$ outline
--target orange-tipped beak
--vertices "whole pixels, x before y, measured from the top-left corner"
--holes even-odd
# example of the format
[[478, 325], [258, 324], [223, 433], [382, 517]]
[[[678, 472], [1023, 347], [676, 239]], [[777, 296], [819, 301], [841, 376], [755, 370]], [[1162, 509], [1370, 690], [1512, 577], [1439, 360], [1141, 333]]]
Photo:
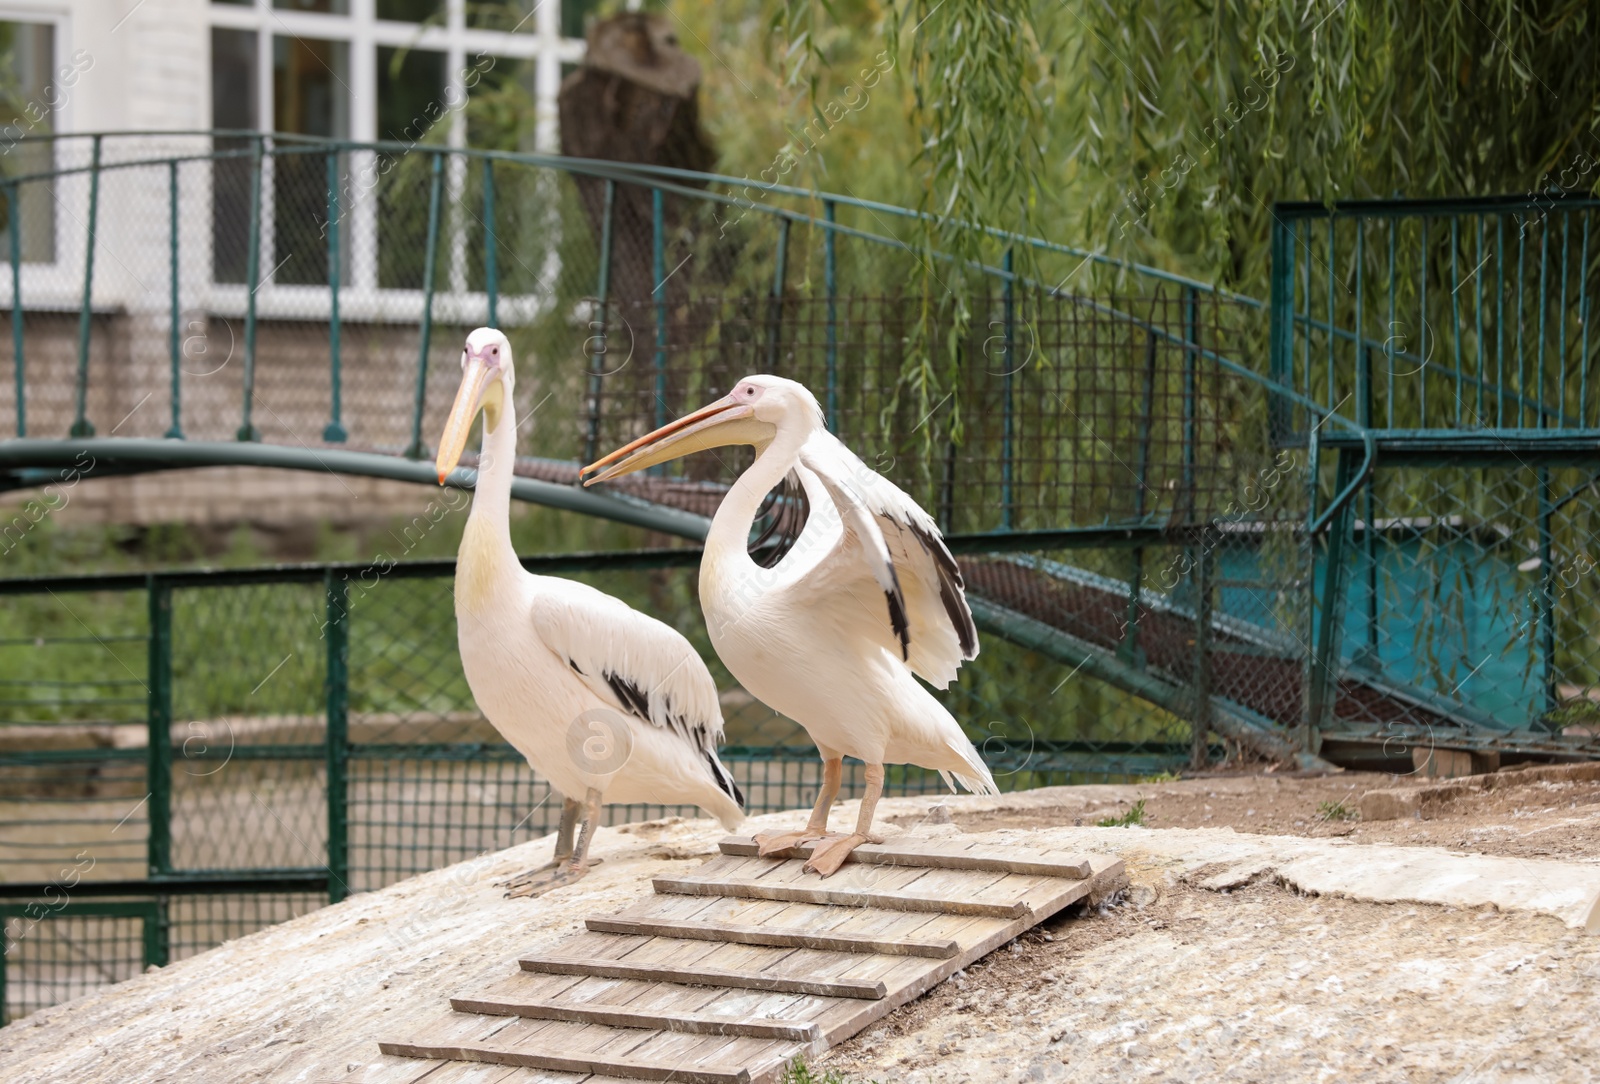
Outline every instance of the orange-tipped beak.
[[447, 420], [436, 459], [436, 466], [439, 482], [442, 486], [446, 478], [459, 462], [476, 416], [481, 405], [481, 397], [490, 372], [484, 361], [474, 355], [469, 355], [463, 373], [463, 379]]
[[732, 444], [757, 443], [770, 438], [767, 425], [754, 421], [754, 407], [723, 397], [620, 448], [582, 469], [581, 474], [600, 471], [583, 482], [586, 486], [608, 480], [699, 451]]

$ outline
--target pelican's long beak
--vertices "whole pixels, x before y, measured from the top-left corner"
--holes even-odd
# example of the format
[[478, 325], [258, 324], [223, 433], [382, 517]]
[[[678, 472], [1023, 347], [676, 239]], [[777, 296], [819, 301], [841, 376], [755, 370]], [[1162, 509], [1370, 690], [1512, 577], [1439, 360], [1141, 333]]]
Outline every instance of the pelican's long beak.
[[608, 480], [707, 449], [736, 444], [759, 444], [771, 439], [771, 426], [754, 420], [754, 408], [748, 404], [737, 403], [728, 397], [724, 397], [618, 449], [583, 469], [581, 473], [600, 472], [584, 481], [585, 486]]
[[489, 368], [483, 360], [474, 354], [469, 354], [464, 367], [462, 381], [447, 420], [436, 459], [438, 479], [441, 485], [458, 463], [470, 434], [472, 424], [480, 408], [483, 391], [490, 374]]

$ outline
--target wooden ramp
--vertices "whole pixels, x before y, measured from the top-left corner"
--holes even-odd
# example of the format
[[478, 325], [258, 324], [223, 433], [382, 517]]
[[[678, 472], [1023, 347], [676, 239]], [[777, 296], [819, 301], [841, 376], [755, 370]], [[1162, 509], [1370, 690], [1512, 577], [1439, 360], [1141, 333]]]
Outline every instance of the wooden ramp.
[[1105, 896], [1126, 882], [1121, 860], [954, 839], [860, 847], [840, 872], [825, 880], [801, 870], [808, 847], [763, 859], [750, 839], [725, 838], [719, 855], [685, 876], [655, 878], [655, 894], [617, 914], [587, 918], [587, 929], [547, 951], [520, 959], [520, 972], [458, 997], [414, 1038], [380, 1043], [385, 1054], [472, 1064], [418, 1067], [427, 1084], [667, 1080], [689, 1084], [755, 1084], [776, 1079], [792, 1058], [820, 1054], [1072, 903]]

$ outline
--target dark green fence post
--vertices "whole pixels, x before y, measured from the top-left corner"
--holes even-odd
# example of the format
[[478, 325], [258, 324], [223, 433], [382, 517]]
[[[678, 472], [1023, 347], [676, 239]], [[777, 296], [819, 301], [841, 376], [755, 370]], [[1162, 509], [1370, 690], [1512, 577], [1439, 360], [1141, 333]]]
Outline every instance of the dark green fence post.
[[1199, 512], [1195, 487], [1196, 483], [1199, 337], [1198, 291], [1193, 287], [1186, 287], [1184, 293], [1185, 347], [1183, 381], [1183, 468], [1182, 489], [1188, 503], [1187, 518], [1192, 522], [1198, 522]]
[[93, 138], [86, 232], [87, 236], [82, 304], [80, 314], [76, 386], [76, 415], [69, 434], [74, 437], [94, 436], [94, 428], [87, 418], [87, 396], [89, 357], [92, 322], [92, 291], [97, 222], [102, 137], [96, 134]]
[[178, 207], [179, 200], [178, 179], [178, 161], [174, 159], [169, 162], [169, 257], [170, 285], [169, 349], [170, 363], [170, 407], [171, 423], [164, 436], [170, 439], [184, 439], [181, 427], [181, 347], [180, 270], [179, 266], [180, 246]]
[[1001, 463], [1001, 530], [1013, 529], [1013, 459], [1014, 417], [1012, 359], [1014, 354], [1014, 324], [1015, 310], [1014, 299], [1013, 250], [1008, 247], [1003, 256], [1003, 332], [1003, 403]]
[[342, 360], [339, 297], [341, 286], [341, 256], [338, 154], [334, 152], [327, 156], [327, 254], [330, 309], [329, 335], [330, 357], [330, 420], [323, 432], [324, 442], [341, 443], [347, 439], [347, 432], [342, 424]]
[[825, 286], [827, 297], [826, 306], [826, 420], [829, 432], [837, 432], [836, 414], [838, 389], [837, 366], [837, 285], [836, 232], [832, 227], [836, 220], [836, 206], [834, 200], [824, 200], [824, 219], [829, 225], [824, 228]]
[[151, 877], [171, 873], [171, 798], [172, 766], [171, 743], [172, 706], [172, 602], [170, 585], [153, 574], [146, 577], [148, 602], [147, 719], [147, 774], [148, 870]]
[[[9, 214], [9, 253], [12, 283], [12, 331], [14, 358], [14, 374], [16, 401], [16, 437], [26, 437], [24, 325], [21, 282], [20, 232], [22, 219], [19, 187], [14, 182], [6, 185]], [[0, 988], [0, 1017], [4, 1014], [3, 988]]]
[[426, 399], [426, 391], [432, 324], [432, 309], [439, 226], [442, 174], [444, 154], [435, 152], [432, 157], [423, 289], [424, 303], [421, 320], [418, 373], [415, 394], [411, 442], [405, 453], [408, 458], [422, 459], [427, 457], [428, 451], [422, 441], [421, 430]]
[[606, 329], [608, 314], [607, 309], [615, 197], [615, 181], [607, 178], [604, 188], [604, 201], [595, 316], [590, 325], [591, 334], [586, 343], [590, 348], [589, 413], [585, 442], [584, 462], [593, 462], [598, 456], [602, 386], [607, 342]]
[[143, 962], [147, 966], [165, 967], [169, 961], [170, 936], [169, 896], [158, 894], [149, 904], [142, 917]]
[[1539, 628], [1543, 659], [1541, 679], [1543, 690], [1542, 702], [1544, 713], [1552, 712], [1559, 702], [1555, 671], [1556, 635], [1555, 606], [1557, 599], [1557, 572], [1553, 555], [1552, 505], [1549, 469], [1538, 470], [1539, 500], [1538, 538], [1541, 575], [1541, 603], [1539, 617]]
[[788, 242], [792, 221], [785, 217], [781, 220], [772, 289], [769, 304], [769, 316], [767, 366], [769, 371], [776, 368], [780, 344]]
[[1211, 569], [1213, 536], [1208, 533], [1202, 536], [1195, 565], [1196, 585], [1193, 690], [1193, 708], [1191, 712], [1191, 767], [1196, 770], [1206, 767], [1209, 757], [1209, 733], [1211, 714], [1212, 668], [1210, 632], [1213, 587]]
[[[1141, 407], [1137, 485], [1134, 495], [1134, 519], [1142, 522], [1147, 513], [1148, 476], [1153, 424], [1154, 389], [1157, 365], [1156, 337], [1152, 332], [1147, 339]], [[1118, 658], [1133, 665], [1143, 666], [1144, 658], [1138, 644], [1144, 549], [1136, 546], [1132, 551], [1132, 571], [1130, 577], [1124, 638], [1117, 648]]]
[[[664, 192], [658, 187], [651, 189], [652, 199], [652, 271], [655, 284], [653, 291], [656, 347], [654, 360], [656, 409], [655, 413], [656, 427], [664, 426], [668, 421], [667, 400], [667, 311], [665, 287], [664, 250]], [[654, 468], [658, 473], [662, 468]]]
[[1305, 647], [1301, 670], [1301, 737], [1303, 750], [1314, 752], [1316, 743], [1311, 735], [1317, 658], [1315, 647], [1315, 634], [1317, 607], [1316, 572], [1318, 538], [1309, 530], [1318, 518], [1320, 495], [1320, 429], [1314, 424], [1309, 427], [1307, 454], [1307, 472], [1308, 480], [1306, 517], [1302, 529], [1301, 559], [1307, 563], [1302, 577], [1304, 604], [1299, 611], [1306, 618], [1300, 643]]
[[330, 569], [324, 573], [326, 604], [326, 761], [328, 895], [331, 903], [338, 902], [347, 896], [349, 875], [347, 802], [348, 742], [348, 680], [349, 616], [347, 580]]
[[[1293, 387], [1293, 362], [1295, 286], [1294, 282], [1295, 246], [1290, 235], [1289, 226], [1274, 215], [1270, 246], [1269, 347], [1269, 376], [1282, 387]], [[1273, 392], [1269, 397], [1268, 414], [1269, 439], [1273, 445], [1281, 444], [1290, 431], [1292, 424], [1292, 408], [1289, 400]]]
[[497, 313], [498, 303], [498, 266], [495, 191], [493, 160], [486, 157], [483, 161], [483, 219], [485, 231], [485, 286], [487, 302], [487, 326], [498, 327]]
[[247, 442], [259, 441], [260, 435], [252, 422], [256, 337], [256, 297], [260, 282], [260, 240], [264, 139], [258, 135], [253, 144], [249, 223], [246, 312], [245, 321], [243, 371], [243, 391], [241, 425], [236, 434], [236, 440]]
[[[1366, 593], [1365, 606], [1366, 627], [1363, 647], [1355, 660], [1376, 668], [1380, 666], [1378, 631], [1378, 612], [1379, 606], [1377, 533], [1374, 527], [1376, 476], [1367, 479], [1362, 491], [1363, 524], [1362, 555]], [[1361, 388], [1357, 397], [1358, 424], [1365, 429], [1372, 424], [1372, 347], [1363, 344], [1360, 348], [1361, 364], [1357, 374]]]
[[[1337, 669], [1340, 657], [1341, 615], [1344, 602], [1343, 581], [1346, 539], [1351, 530], [1352, 501], [1347, 501], [1328, 525], [1322, 595], [1320, 599], [1314, 598], [1316, 621], [1313, 643], [1306, 725], [1306, 751], [1314, 753], [1318, 752], [1320, 730], [1325, 727], [1337, 698]], [[1339, 450], [1335, 472], [1334, 494], [1343, 493], [1353, 480], [1358, 465], [1351, 451]], [[1315, 592], [1315, 562], [1313, 557], [1312, 588]], [[1312, 538], [1313, 555], [1317, 541]]]

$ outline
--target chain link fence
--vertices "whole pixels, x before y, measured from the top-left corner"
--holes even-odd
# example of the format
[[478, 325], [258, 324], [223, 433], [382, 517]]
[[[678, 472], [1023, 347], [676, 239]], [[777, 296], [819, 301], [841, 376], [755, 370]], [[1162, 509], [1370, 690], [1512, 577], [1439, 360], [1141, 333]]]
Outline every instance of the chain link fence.
[[[4, 582], [8, 614], [0, 658], [8, 683], [0, 732], [0, 915], [6, 924], [0, 1000], [8, 1020], [332, 901], [553, 832], [562, 802], [477, 712], [461, 669], [455, 634], [451, 561], [394, 566], [321, 566]], [[1063, 663], [994, 638], [946, 698], [1006, 790], [1167, 772], [1188, 756], [1187, 726], [1122, 694], [1077, 683]], [[560, 559], [563, 570], [671, 621], [694, 640], [722, 687], [727, 736], [723, 756], [755, 814], [809, 806], [821, 781], [820, 761], [802, 730], [740, 691], [715, 661], [692, 600], [692, 550], [622, 556], [634, 569], [605, 571], [606, 560]], [[941, 793], [936, 773], [890, 767], [887, 794]], [[612, 806], [607, 823], [701, 814], [688, 807]], [[858, 797], [864, 785], [860, 765], [848, 767], [843, 797]]]

